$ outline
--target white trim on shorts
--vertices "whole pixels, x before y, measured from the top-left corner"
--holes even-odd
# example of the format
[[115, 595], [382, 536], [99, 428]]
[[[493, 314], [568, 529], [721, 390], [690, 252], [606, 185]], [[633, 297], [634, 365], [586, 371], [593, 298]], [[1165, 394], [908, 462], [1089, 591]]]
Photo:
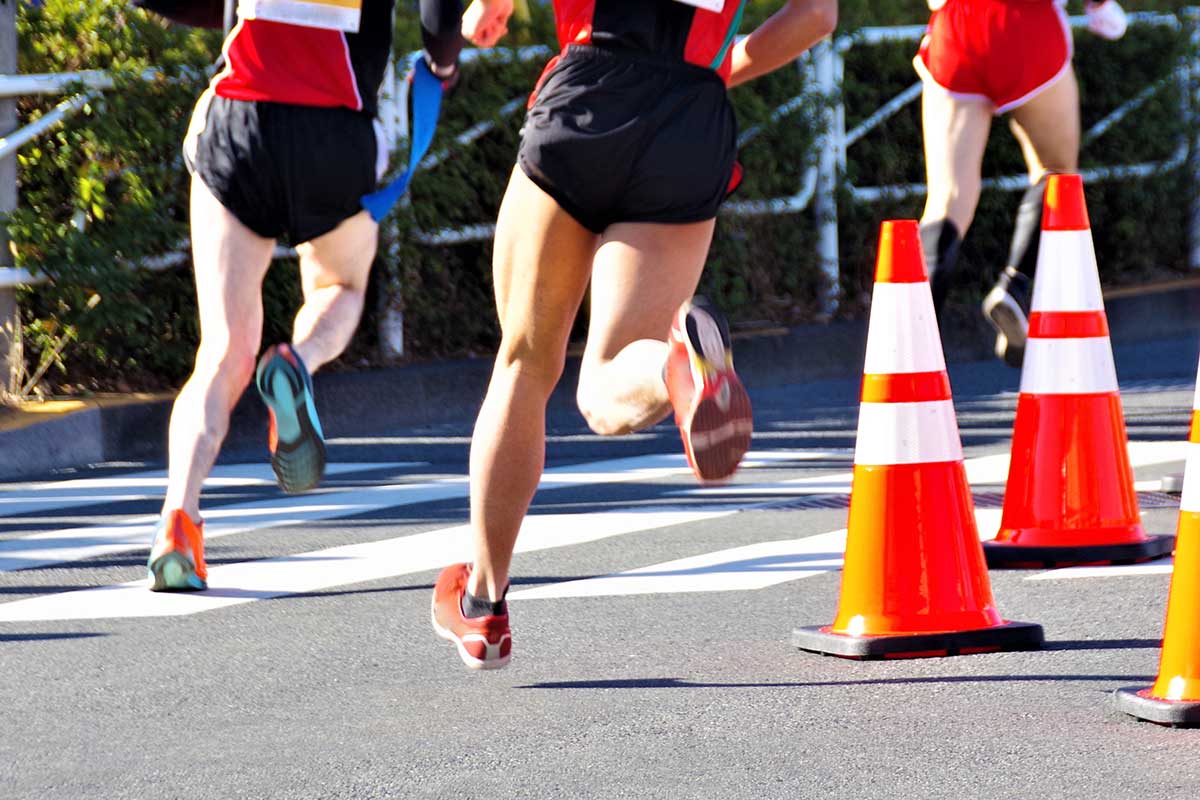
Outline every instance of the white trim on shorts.
[[956, 92], [938, 83], [922, 60], [919, 47], [918, 53], [913, 59], [913, 66], [925, 85], [923, 90], [936, 89], [941, 93], [956, 100], [967, 102], [978, 102], [993, 105], [991, 100], [988, 96], [981, 94]]
[[1074, 54], [1072, 34], [1066, 14], [1061, 6], [1055, 3], [1055, 9], [1059, 17], [1067, 47], [1066, 57], [1064, 63], [1057, 73], [1049, 80], [1018, 99], [997, 108], [995, 113], [1002, 114], [1017, 108], [1033, 99], [1044, 92], [1064, 77], [1071, 68]]
[[982, 94], [956, 92], [938, 83], [920, 57], [921, 46], [913, 60], [913, 66], [925, 85], [925, 89], [934, 88], [953, 99], [965, 102], [982, 102], [992, 106], [995, 114], [1004, 114], [1025, 104], [1044, 92], [1064, 77], [1071, 68], [1074, 54], [1073, 38], [1066, 14], [1060, 5], [1055, 2], [1055, 8], [1058, 14], [1067, 46], [1067, 53], [1063, 65], [1055, 75], [1045, 82], [1019, 98], [1001, 106], [996, 106], [989, 96]]

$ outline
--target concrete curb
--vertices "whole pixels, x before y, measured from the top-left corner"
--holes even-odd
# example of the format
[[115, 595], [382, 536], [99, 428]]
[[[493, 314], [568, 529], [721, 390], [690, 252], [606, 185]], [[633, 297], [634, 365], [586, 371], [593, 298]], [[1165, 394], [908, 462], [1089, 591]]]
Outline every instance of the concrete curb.
[[[489, 357], [360, 372], [317, 375], [315, 382], [318, 406], [324, 428], [330, 436], [368, 435], [401, 428], [471, 422], [482, 400], [493, 364]], [[0, 434], [0, 479], [11, 479], [102, 462], [138, 460], [164, 461], [171, 400], [161, 400], [81, 410]], [[735, 342], [739, 374], [752, 390], [832, 378], [855, 378], [859, 373], [866, 340], [866, 319], [799, 326], [779, 333], [739, 336]], [[1113, 344], [1126, 344], [1200, 333], [1200, 280], [1162, 287], [1112, 293], [1106, 303]], [[944, 339], [947, 360], [953, 364], [991, 358], [992, 331], [978, 315], [965, 312], [947, 321]], [[235, 408], [226, 449], [265, 447], [266, 413], [256, 394], [251, 388]], [[573, 414], [579, 359], [572, 358], [550, 404], [552, 413]]]

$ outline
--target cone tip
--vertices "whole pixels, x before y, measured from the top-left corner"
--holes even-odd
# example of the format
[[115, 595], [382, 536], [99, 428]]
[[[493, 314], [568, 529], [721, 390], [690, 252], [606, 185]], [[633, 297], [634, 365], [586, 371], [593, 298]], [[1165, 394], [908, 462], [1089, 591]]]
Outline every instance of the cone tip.
[[1077, 174], [1053, 174], [1049, 178], [1045, 189], [1042, 230], [1049, 231], [1088, 230], [1090, 226], [1083, 189], [1082, 177]]
[[875, 278], [876, 282], [896, 283], [915, 283], [927, 281], [923, 253], [921, 247], [918, 224], [915, 220], [888, 220], [881, 223], [876, 273]]

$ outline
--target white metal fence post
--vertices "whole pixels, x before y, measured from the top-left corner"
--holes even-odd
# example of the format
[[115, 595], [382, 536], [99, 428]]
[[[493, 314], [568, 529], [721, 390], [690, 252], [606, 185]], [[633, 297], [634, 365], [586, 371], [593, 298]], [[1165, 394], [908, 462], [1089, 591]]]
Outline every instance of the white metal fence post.
[[[18, 392], [22, 360], [20, 319], [14, 288], [0, 286], [0, 401]], [[15, 210], [17, 203], [16, 155], [0, 160], [0, 268], [13, 266], [13, 260], [6, 228], [2, 217]], [[16, 0], [0, 0], [0, 74], [15, 74], [17, 70]], [[12, 98], [0, 98], [0, 136], [6, 136], [17, 128], [16, 101]]]
[[1188, 125], [1191, 131], [1189, 161], [1190, 191], [1191, 195], [1188, 231], [1189, 241], [1189, 266], [1193, 269], [1200, 269], [1200, 132], [1196, 126], [1200, 119], [1200, 7], [1193, 6], [1183, 10], [1184, 23], [1188, 32], [1189, 52], [1186, 59], [1187, 68], [1183, 69], [1182, 104]]
[[821, 130], [818, 159], [818, 179], [814, 205], [818, 229], [818, 255], [820, 268], [826, 279], [826, 285], [819, 303], [825, 316], [837, 312], [840, 288], [837, 193], [838, 163], [844, 137], [844, 111], [841, 107], [840, 82], [841, 58], [832, 41], [826, 40], [814, 49], [815, 78], [820, 91], [822, 105]]

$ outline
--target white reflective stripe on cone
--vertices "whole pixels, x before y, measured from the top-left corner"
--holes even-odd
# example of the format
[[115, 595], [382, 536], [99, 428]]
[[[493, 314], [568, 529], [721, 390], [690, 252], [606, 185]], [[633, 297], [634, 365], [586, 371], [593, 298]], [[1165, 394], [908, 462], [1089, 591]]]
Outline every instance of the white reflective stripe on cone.
[[1051, 339], [1031, 338], [1027, 341], [1019, 391], [1031, 394], [1086, 394], [1118, 391], [1118, 385], [1109, 337]]
[[930, 288], [927, 282], [914, 283], [876, 283], [873, 291], [864, 368], [865, 374], [925, 373], [945, 370], [945, 365]]
[[953, 402], [948, 400], [904, 403], [876, 403], [866, 402], [861, 404], [854, 463], [862, 465], [888, 465], [947, 462], [960, 460], [964, 457], [957, 427]]
[[1104, 308], [1094, 249], [1090, 231], [1043, 231], [1041, 235], [1032, 303], [1032, 311], [1096, 311]]
[[1181, 497], [1180, 510], [1188, 512], [1200, 512], [1200, 443], [1189, 443], [1185, 469], [1184, 484]]

